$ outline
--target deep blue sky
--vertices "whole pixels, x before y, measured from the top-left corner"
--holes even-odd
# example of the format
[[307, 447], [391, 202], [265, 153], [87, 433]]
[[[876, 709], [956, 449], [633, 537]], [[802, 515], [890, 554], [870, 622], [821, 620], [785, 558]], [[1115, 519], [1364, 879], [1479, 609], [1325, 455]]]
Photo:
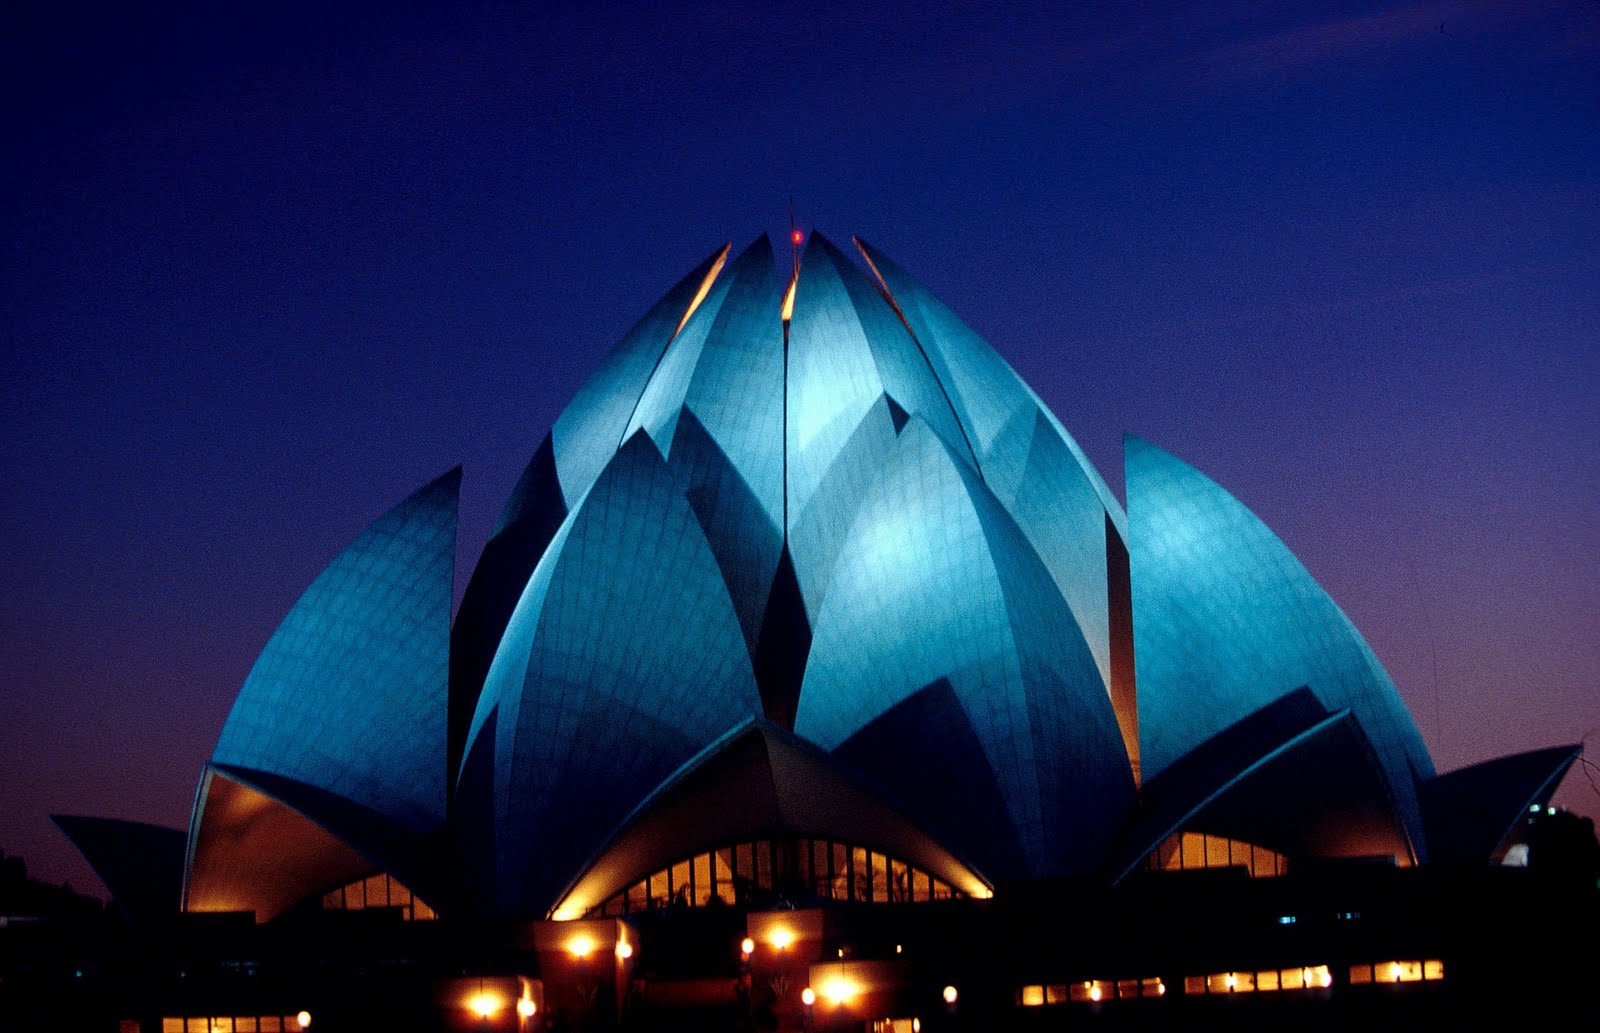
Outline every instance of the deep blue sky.
[[[0, 55], [0, 329], [0, 845], [42, 877], [99, 887], [45, 818], [52, 810], [186, 824], [194, 782], [253, 658], [296, 597], [343, 544], [405, 494], [458, 462], [465, 465], [460, 586], [520, 468], [583, 376], [660, 293], [721, 242], [785, 231], [791, 194], [802, 226], [879, 245], [967, 318], [1037, 388], [1118, 491], [1125, 429], [1172, 450], [1218, 479], [1275, 528], [1366, 634], [1400, 685], [1441, 770], [1544, 745], [1600, 738], [1600, 3], [1585, 1], [1072, 5], [1067, 10], [890, 2], [796, 12], [783, 5], [472, 6], [465, 12], [323, 3], [120, 11], [43, 1], [6, 6]], [[1600, 795], [1576, 769], [1557, 801], [1594, 816]]]

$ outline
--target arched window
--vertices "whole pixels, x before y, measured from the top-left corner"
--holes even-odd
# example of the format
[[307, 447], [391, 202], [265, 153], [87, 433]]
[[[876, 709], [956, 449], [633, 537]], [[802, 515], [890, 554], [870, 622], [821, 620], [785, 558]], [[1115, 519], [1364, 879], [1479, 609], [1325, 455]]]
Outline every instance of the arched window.
[[779, 899], [807, 899], [880, 903], [913, 903], [960, 898], [966, 896], [944, 881], [897, 858], [869, 848], [832, 840], [788, 837], [740, 842], [683, 858], [641, 878], [588, 912], [585, 917], [614, 916], [672, 906], [744, 906]]

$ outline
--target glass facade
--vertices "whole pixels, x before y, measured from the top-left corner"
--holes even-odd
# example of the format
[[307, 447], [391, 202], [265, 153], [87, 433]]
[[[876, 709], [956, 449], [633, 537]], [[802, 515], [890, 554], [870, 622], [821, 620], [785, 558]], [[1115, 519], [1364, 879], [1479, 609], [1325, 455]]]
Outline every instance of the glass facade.
[[610, 917], [672, 906], [689, 907], [758, 905], [780, 899], [806, 899], [868, 903], [914, 903], [963, 898], [964, 894], [937, 878], [897, 858], [864, 847], [830, 840], [800, 837], [757, 840], [733, 844], [684, 859], [640, 879], [590, 911], [585, 917]]
[[1242, 867], [1254, 878], [1287, 875], [1289, 859], [1284, 855], [1250, 843], [1201, 833], [1186, 831], [1174, 834], [1160, 844], [1147, 858], [1145, 867], [1152, 871], [1171, 871]]
[[376, 873], [325, 893], [322, 898], [322, 909], [326, 911], [355, 911], [379, 908], [397, 908], [406, 921], [433, 921], [437, 916], [432, 908], [400, 882], [385, 873]]

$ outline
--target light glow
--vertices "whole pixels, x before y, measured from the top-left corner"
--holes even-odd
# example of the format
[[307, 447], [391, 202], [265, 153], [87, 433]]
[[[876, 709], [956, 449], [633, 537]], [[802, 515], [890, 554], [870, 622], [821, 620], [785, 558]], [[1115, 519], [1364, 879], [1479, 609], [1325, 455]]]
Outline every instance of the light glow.
[[841, 976], [836, 976], [828, 979], [822, 986], [822, 992], [831, 1004], [837, 1007], [848, 1003], [856, 997], [862, 989], [860, 984]]
[[755, 948], [755, 942], [752, 938], [746, 937], [741, 942], [740, 949], [742, 954], [747, 957], [753, 953]]
[[312, 1017], [309, 1011], [301, 1010], [296, 1015], [295, 1020], [298, 1027], [302, 1030], [308, 1029], [311, 1025], [312, 1021]]
[[1103, 995], [1101, 988], [1098, 986], [1092, 986], [1089, 991], [1089, 995], [1091, 1000], [1096, 1002], [1100, 1001]]
[[945, 1003], [951, 1005], [955, 1004], [958, 999], [958, 993], [957, 988], [952, 985], [946, 985], [942, 992], [942, 997]]
[[533, 1017], [536, 1014], [537, 1006], [533, 1000], [524, 996], [517, 1001], [517, 1012], [519, 1016], [525, 1019]]
[[568, 940], [566, 946], [567, 951], [575, 958], [584, 959], [590, 956], [597, 947], [597, 943], [593, 937], [587, 934], [580, 933]]
[[784, 950], [794, 942], [795, 938], [794, 932], [785, 926], [776, 926], [768, 933], [768, 941], [774, 948], [780, 951]]
[[810, 1007], [815, 1004], [816, 996], [815, 991], [810, 987], [805, 987], [801, 993], [801, 998], [802, 1002], [806, 1007]]
[[673, 333], [674, 338], [680, 332], [697, 309], [707, 296], [725, 263], [731, 247], [731, 243], [725, 245], [700, 285], [694, 297], [680, 319]]
[[499, 1009], [502, 1003], [498, 995], [487, 991], [480, 991], [468, 999], [468, 1007], [470, 1011], [481, 1019], [487, 1019], [493, 1016]]
[[630, 943], [623, 940], [619, 940], [615, 948], [616, 957], [621, 960], [626, 960], [633, 955], [633, 949]]
[[781, 320], [787, 324], [792, 318], [798, 277], [796, 275], [790, 281], [783, 300], [781, 310]]

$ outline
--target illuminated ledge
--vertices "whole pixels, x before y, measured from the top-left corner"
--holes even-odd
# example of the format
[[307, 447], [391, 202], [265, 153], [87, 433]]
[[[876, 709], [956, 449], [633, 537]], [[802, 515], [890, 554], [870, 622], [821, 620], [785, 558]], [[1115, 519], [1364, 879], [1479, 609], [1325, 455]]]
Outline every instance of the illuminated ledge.
[[1110, 873], [1114, 882], [1125, 877], [1173, 834], [1185, 830], [1205, 832], [1262, 846], [1289, 857], [1342, 858], [1392, 856], [1403, 866], [1415, 857], [1399, 818], [1393, 795], [1373, 757], [1372, 748], [1349, 709], [1328, 714], [1305, 687], [1285, 695], [1215, 736], [1145, 785], [1139, 815], [1113, 851]]
[[417, 836], [372, 811], [311, 786], [265, 772], [209, 764], [200, 783], [184, 869], [182, 911], [253, 911], [258, 922], [267, 922], [297, 904], [377, 871], [386, 871], [431, 900], [440, 882], [428, 838]]

